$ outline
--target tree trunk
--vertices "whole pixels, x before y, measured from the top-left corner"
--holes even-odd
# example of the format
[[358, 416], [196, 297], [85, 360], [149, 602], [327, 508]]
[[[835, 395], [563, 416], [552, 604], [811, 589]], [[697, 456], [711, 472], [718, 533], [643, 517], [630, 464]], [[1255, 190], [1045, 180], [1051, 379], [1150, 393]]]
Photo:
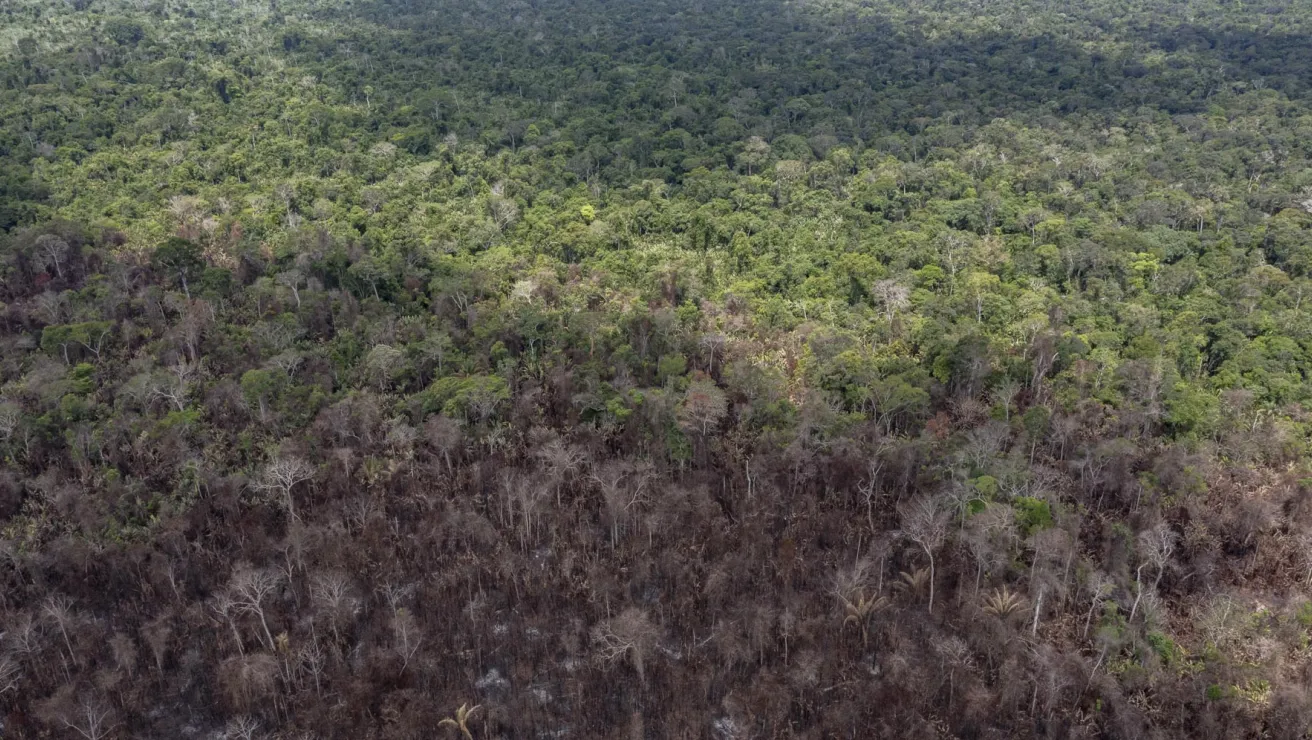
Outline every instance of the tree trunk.
[[263, 610], [256, 604], [256, 612], [260, 619], [263, 630], [268, 642], [269, 649], [271, 650], [275, 649], [275, 642], [268, 627]]
[[928, 548], [924, 548], [929, 558], [930, 564], [929, 598], [928, 605], [928, 613], [932, 614], [934, 601], [935, 589], [935, 560], [933, 555]]

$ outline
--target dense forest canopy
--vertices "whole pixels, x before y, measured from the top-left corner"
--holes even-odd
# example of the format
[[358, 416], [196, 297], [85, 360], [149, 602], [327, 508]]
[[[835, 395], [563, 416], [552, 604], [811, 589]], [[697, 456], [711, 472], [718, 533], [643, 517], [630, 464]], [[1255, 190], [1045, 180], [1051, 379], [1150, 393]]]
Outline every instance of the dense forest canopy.
[[0, 0], [0, 736], [130, 738], [1307, 738], [1312, 721], [1312, 5], [1274, 1], [506, 0], [67, 0]]

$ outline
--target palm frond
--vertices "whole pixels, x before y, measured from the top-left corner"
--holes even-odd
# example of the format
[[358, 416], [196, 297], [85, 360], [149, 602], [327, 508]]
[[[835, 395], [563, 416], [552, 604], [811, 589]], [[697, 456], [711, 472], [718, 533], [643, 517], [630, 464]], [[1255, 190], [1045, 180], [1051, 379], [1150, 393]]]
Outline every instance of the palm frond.
[[1001, 618], [1005, 618], [1021, 610], [1024, 604], [1024, 597], [1012, 591], [1005, 585], [985, 596], [982, 609], [987, 613]]

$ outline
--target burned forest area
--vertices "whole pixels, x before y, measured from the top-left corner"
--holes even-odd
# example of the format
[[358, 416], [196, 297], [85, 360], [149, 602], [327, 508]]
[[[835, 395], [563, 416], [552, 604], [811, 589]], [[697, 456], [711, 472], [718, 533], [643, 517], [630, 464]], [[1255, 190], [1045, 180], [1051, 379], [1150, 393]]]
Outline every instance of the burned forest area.
[[1273, 739], [1312, 737], [1312, 5], [1210, 0], [0, 0], [0, 738], [92, 740], [528, 739]]

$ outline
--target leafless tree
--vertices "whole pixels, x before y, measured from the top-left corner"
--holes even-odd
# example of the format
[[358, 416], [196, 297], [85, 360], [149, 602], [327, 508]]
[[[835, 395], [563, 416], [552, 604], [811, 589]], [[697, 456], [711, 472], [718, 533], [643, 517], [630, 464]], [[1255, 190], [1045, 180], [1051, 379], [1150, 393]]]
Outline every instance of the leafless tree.
[[180, 223], [185, 224], [192, 222], [202, 213], [200, 199], [194, 196], [180, 195], [174, 195], [168, 201], [166, 208]]
[[424, 425], [424, 439], [436, 450], [441, 453], [449, 473], [453, 471], [452, 453], [460, 448], [463, 443], [464, 436], [458, 422], [448, 417], [438, 415], [431, 418]]
[[611, 547], [616, 548], [620, 528], [628, 519], [633, 508], [643, 500], [644, 489], [652, 474], [649, 469], [618, 461], [612, 461], [600, 466], [593, 478], [599, 486], [610, 523]]
[[360, 492], [345, 503], [342, 508], [343, 519], [349, 532], [360, 532], [379, 514], [380, 508], [375, 498], [368, 493]]
[[707, 354], [707, 363], [706, 372], [713, 372], [716, 354], [722, 350], [726, 343], [726, 338], [722, 333], [715, 332], [702, 335], [699, 340], [699, 345]]
[[32, 312], [47, 324], [57, 324], [63, 321], [68, 305], [68, 296], [63, 293], [57, 293], [47, 290], [33, 299]]
[[891, 553], [896, 539], [888, 533], [878, 533], [865, 546], [866, 558], [874, 564], [873, 569], [875, 582], [874, 593], [882, 593], [884, 580], [886, 560]]
[[69, 629], [77, 621], [78, 616], [70, 599], [61, 595], [47, 597], [42, 606], [42, 613], [56, 625], [62, 637], [69, 654], [69, 660], [75, 664], [80, 663], [69, 637]]
[[191, 362], [196, 364], [200, 359], [200, 349], [201, 341], [208, 326], [213, 323], [216, 313], [214, 306], [205, 300], [199, 299], [193, 299], [185, 302], [181, 315], [175, 330], [182, 342]]
[[100, 740], [109, 736], [118, 723], [113, 720], [113, 710], [98, 699], [85, 694], [78, 702], [76, 706], [60, 718], [65, 727], [69, 728], [88, 740]]
[[886, 279], [875, 282], [871, 289], [873, 293], [883, 306], [888, 321], [892, 322], [897, 313], [909, 305], [910, 288], [899, 284], [895, 281]]
[[281, 577], [273, 569], [257, 569], [245, 564], [238, 566], [228, 584], [227, 592], [232, 606], [240, 612], [256, 616], [262, 628], [262, 640], [270, 650], [275, 649], [275, 641], [267, 623], [265, 603], [281, 585]]
[[698, 380], [691, 383], [678, 410], [678, 417], [681, 425], [688, 431], [694, 431], [705, 437], [710, 431], [724, 416], [727, 410], [727, 396], [711, 380]]
[[334, 643], [339, 645], [341, 638], [339, 631], [341, 624], [353, 619], [360, 609], [360, 600], [353, 595], [349, 578], [338, 570], [315, 574], [311, 582], [311, 598], [316, 607], [326, 615], [333, 633]]
[[873, 536], [876, 530], [873, 514], [874, 504], [880, 493], [880, 476], [886, 464], [883, 454], [890, 446], [887, 441], [881, 441], [878, 447], [867, 462], [866, 476], [858, 482], [857, 486], [866, 506], [867, 524]]
[[557, 505], [561, 506], [561, 490], [566, 479], [569, 475], [583, 467], [586, 457], [580, 448], [557, 436], [552, 432], [545, 443], [536, 449], [533, 454], [544, 464], [554, 483]]
[[7, 402], [0, 401], [0, 441], [8, 442], [12, 437], [18, 427], [22, 417], [21, 410], [17, 405]]
[[527, 549], [532, 538], [540, 510], [550, 495], [552, 488], [538, 481], [510, 469], [503, 471], [501, 480], [503, 495], [505, 496], [507, 513], [512, 520], [517, 518], [521, 549]]
[[920, 546], [929, 559], [929, 591], [928, 612], [933, 612], [935, 584], [935, 553], [942, 545], [948, 533], [949, 514], [943, 510], [934, 499], [924, 496], [909, 503], [902, 512], [902, 533], [913, 542]]
[[[255, 325], [252, 332], [253, 336], [274, 353], [284, 351], [292, 347], [293, 343], [304, 333], [304, 329], [298, 322], [292, 321], [262, 321]], [[285, 315], [290, 318], [290, 314]]]
[[1018, 394], [1023, 390], [1023, 385], [1009, 375], [992, 390], [992, 398], [995, 403], [1003, 407], [1004, 413], [1004, 422], [1010, 425], [1010, 416]]
[[973, 506], [983, 501], [981, 494], [974, 486], [960, 480], [954, 480], [946, 488], [943, 494], [945, 502], [953, 512], [959, 524], [959, 529], [964, 531], [965, 527]]
[[133, 675], [138, 661], [138, 648], [131, 636], [123, 632], [117, 632], [110, 640], [109, 644], [115, 663], [121, 671], [128, 675]]
[[[840, 568], [833, 576], [833, 593], [841, 599], [849, 599], [855, 595], [870, 590], [870, 583], [875, 567], [872, 561], [866, 557], [862, 557], [849, 566]], [[875, 589], [877, 594], [879, 589]]]
[[988, 470], [1001, 451], [1010, 434], [1009, 428], [1003, 424], [995, 421], [970, 430], [966, 435], [966, 442], [957, 454], [960, 461], [975, 469]]
[[1031, 716], [1037, 712], [1039, 698], [1043, 699], [1043, 707], [1050, 719], [1059, 705], [1064, 691], [1074, 685], [1069, 673], [1063, 669], [1063, 658], [1051, 644], [1038, 644], [1031, 651], [1032, 672], [1035, 684], [1031, 702]]
[[301, 645], [297, 655], [297, 662], [300, 669], [310, 676], [313, 681], [316, 695], [322, 695], [322, 680], [327, 664], [327, 656], [316, 637], [312, 637]]
[[220, 667], [220, 681], [230, 701], [241, 711], [248, 711], [253, 708], [257, 701], [273, 694], [276, 688], [280, 672], [278, 660], [268, 653], [253, 653], [242, 656], [234, 656], [224, 660]]
[[286, 350], [279, 353], [269, 360], [269, 363], [283, 371], [289, 377], [293, 377], [304, 360], [304, 355], [300, 352], [296, 350]]
[[223, 591], [218, 593], [209, 601], [208, 606], [221, 621], [227, 624], [232, 632], [234, 640], [238, 648], [239, 654], [244, 655], [244, 644], [238, 626], [238, 616], [242, 614], [230, 592]]
[[225, 726], [221, 736], [222, 740], [254, 740], [262, 736], [259, 721], [244, 714], [230, 719]]
[[191, 377], [196, 373], [198, 366], [194, 363], [179, 361], [168, 368], [168, 373], [154, 376], [150, 391], [152, 396], [162, 398], [169, 402], [176, 410], [181, 411], [185, 409], [187, 396]]
[[1027, 541], [1033, 552], [1029, 578], [1031, 591], [1033, 595], [1034, 611], [1031, 633], [1036, 634], [1044, 602], [1050, 593], [1056, 591], [1058, 596], [1064, 597], [1066, 585], [1063, 574], [1063, 566], [1076, 552], [1075, 542], [1067, 531], [1057, 528], [1046, 528], [1035, 532]]
[[143, 638], [150, 651], [158, 672], [162, 674], [164, 669], [164, 663], [168, 651], [168, 647], [173, 635], [173, 628], [166, 615], [162, 615], [143, 626], [140, 631]]
[[658, 636], [658, 630], [643, 610], [635, 607], [629, 607], [615, 617], [598, 624], [592, 631], [592, 637], [598, 659], [607, 664], [628, 660], [637, 673], [641, 682], [645, 683], [646, 658], [654, 647]]
[[293, 268], [280, 273], [276, 277], [277, 282], [285, 287], [289, 288], [293, 294], [298, 311], [301, 307], [301, 300], [299, 294], [299, 289], [301, 284], [304, 280], [304, 275], [298, 270]]
[[489, 210], [498, 231], [503, 231], [510, 226], [518, 219], [520, 211], [517, 204], [512, 200], [508, 198], [494, 196], [489, 201]]
[[393, 648], [402, 662], [399, 673], [403, 673], [418, 651], [423, 640], [421, 631], [416, 620], [408, 609], [402, 607], [394, 610], [391, 622], [393, 637]]
[[967, 670], [973, 666], [974, 661], [967, 643], [959, 637], [952, 636], [947, 638], [936, 644], [935, 648], [946, 670], [948, 677], [948, 706], [950, 712], [955, 694], [955, 678], [957, 670]]
[[1136, 570], [1136, 595], [1128, 621], [1132, 622], [1137, 612], [1143, 593], [1142, 572], [1145, 567], [1151, 564], [1156, 570], [1156, 576], [1152, 586], [1152, 594], [1156, 593], [1175, 547], [1175, 536], [1166, 523], [1162, 522], [1150, 529], [1144, 531], [1139, 534], [1138, 540], [1144, 560]]
[[1083, 631], [1083, 635], [1087, 637], [1090, 629], [1092, 617], [1096, 611], [1112, 593], [1115, 587], [1115, 583], [1103, 573], [1095, 570], [1087, 576], [1084, 588], [1089, 599], [1089, 608], [1087, 612]]
[[0, 656], [0, 696], [10, 692], [16, 692], [20, 684], [23, 675], [21, 667], [19, 663], [8, 656]]
[[392, 612], [402, 608], [403, 602], [407, 600], [414, 594], [415, 584], [411, 583], [401, 584], [389, 581], [385, 581], [376, 588], [376, 592], [383, 597]]
[[40, 654], [43, 649], [44, 637], [40, 623], [30, 614], [24, 613], [18, 618], [9, 622], [6, 626], [5, 636], [8, 642], [13, 645], [13, 651], [24, 659], [31, 660]]
[[271, 461], [265, 466], [261, 479], [255, 484], [257, 488], [278, 494], [293, 520], [297, 519], [292, 492], [293, 488], [300, 483], [311, 479], [314, 474], [314, 467], [301, 458], [293, 456], [282, 456]]
[[1007, 561], [1016, 538], [1014, 511], [1009, 506], [997, 504], [987, 504], [982, 511], [969, 518], [960, 539], [976, 562], [975, 592], [977, 596], [984, 571]]
[[968, 251], [971, 244], [969, 237], [964, 233], [953, 230], [949, 230], [940, 234], [936, 241], [943, 263], [947, 266], [954, 283], [958, 272], [964, 265]]
[[42, 268], [54, 267], [57, 276], [62, 279], [63, 275], [62, 270], [63, 263], [69, 258], [71, 247], [66, 241], [57, 236], [49, 234], [38, 236], [34, 243], [36, 261]]

